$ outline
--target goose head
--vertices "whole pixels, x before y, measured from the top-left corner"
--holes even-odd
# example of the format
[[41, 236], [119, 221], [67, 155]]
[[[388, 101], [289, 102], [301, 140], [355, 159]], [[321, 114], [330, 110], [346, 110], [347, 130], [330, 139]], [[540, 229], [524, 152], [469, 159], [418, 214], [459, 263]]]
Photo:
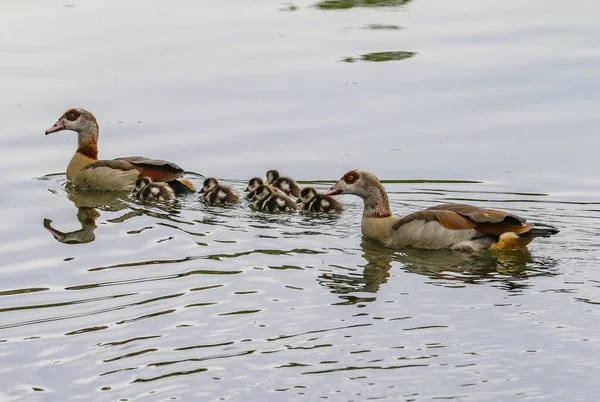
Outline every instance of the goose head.
[[311, 187], [306, 187], [300, 191], [299, 201], [305, 204], [309, 203], [317, 196], [317, 192], [315, 188]]
[[256, 177], [249, 180], [249, 183], [245, 191], [247, 191], [251, 192], [256, 190], [259, 186], [264, 185], [263, 179]]
[[201, 188], [200, 193], [207, 193], [215, 189], [219, 184], [218, 180], [215, 178], [211, 177], [204, 180], [202, 190]]
[[256, 190], [255, 196], [257, 200], [261, 201], [266, 199], [272, 195], [273, 194], [272, 189], [268, 186], [264, 185], [260, 185]]
[[280, 173], [276, 170], [268, 170], [266, 174], [267, 182], [268, 184], [272, 184], [280, 177]]
[[98, 124], [94, 115], [90, 112], [81, 108], [73, 108], [66, 111], [57, 121], [52, 127], [45, 131], [46, 135], [64, 130], [70, 130], [79, 133], [98, 132]]
[[134, 192], [139, 192], [152, 182], [152, 180], [148, 177], [144, 176], [138, 178], [135, 183]]
[[348, 172], [340, 179], [328, 190], [323, 194], [329, 196], [341, 194], [353, 194], [365, 199], [371, 197], [374, 193], [377, 194], [382, 188], [379, 179], [374, 175], [363, 170], [353, 170]]

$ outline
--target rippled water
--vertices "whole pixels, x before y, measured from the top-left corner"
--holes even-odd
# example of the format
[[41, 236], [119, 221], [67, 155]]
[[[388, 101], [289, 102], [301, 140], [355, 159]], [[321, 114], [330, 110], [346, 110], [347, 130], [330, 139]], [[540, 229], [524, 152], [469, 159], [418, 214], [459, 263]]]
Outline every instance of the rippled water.
[[[347, 400], [513, 400], [517, 399], [590, 400], [598, 391], [600, 252], [598, 221], [600, 214], [596, 153], [600, 84], [597, 3], [474, 1], [375, 1], [171, 3], [98, 1], [73, 3], [10, 0], [0, 15], [1, 85], [0, 114], [3, 124], [0, 193], [2, 208], [0, 231], [0, 400]], [[247, 179], [273, 167], [324, 189], [348, 169], [363, 167], [385, 179], [393, 211], [401, 215], [442, 202], [465, 202], [503, 209], [560, 227], [560, 235], [532, 242], [529, 252], [468, 253], [449, 251], [389, 250], [360, 237], [361, 200], [344, 195], [345, 211], [338, 217], [254, 213], [245, 203], [235, 208], [210, 208], [188, 195], [171, 206], [141, 204], [125, 194], [83, 193], [71, 190], [63, 173], [76, 144], [73, 132], [44, 137], [42, 132], [72, 105], [95, 112], [101, 125], [100, 156], [148, 155], [173, 160], [187, 169], [221, 177], [241, 191]]]

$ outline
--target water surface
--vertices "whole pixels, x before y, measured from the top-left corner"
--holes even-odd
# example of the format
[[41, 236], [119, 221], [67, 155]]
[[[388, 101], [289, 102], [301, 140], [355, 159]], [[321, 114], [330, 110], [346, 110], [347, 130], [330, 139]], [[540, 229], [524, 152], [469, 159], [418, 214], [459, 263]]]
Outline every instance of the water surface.
[[[0, 400], [345, 400], [515, 400], [519, 399], [586, 400], [600, 391], [594, 373], [598, 370], [599, 202], [596, 154], [599, 92], [598, 3], [475, 1], [244, 2], [215, 3], [147, 1], [143, 8], [133, 1], [54, 2], [9, 0], [0, 15], [1, 85], [0, 114], [3, 124], [0, 193], [2, 203], [0, 313]], [[42, 134], [65, 109], [84, 106], [97, 116], [101, 126], [100, 155], [106, 158], [139, 154], [177, 161], [183, 168], [222, 178], [241, 191], [247, 179], [272, 168], [325, 189], [348, 169], [365, 168], [384, 178], [394, 212], [401, 215], [442, 202], [465, 202], [503, 209], [560, 227], [560, 235], [533, 242], [528, 253], [466, 253], [450, 251], [389, 250], [360, 236], [361, 200], [347, 196], [341, 197], [347, 208], [339, 217], [273, 216], [254, 212], [245, 204], [233, 209], [209, 208], [188, 195], [171, 206], [140, 204], [127, 195], [72, 192], [63, 173], [76, 144], [75, 133]]]

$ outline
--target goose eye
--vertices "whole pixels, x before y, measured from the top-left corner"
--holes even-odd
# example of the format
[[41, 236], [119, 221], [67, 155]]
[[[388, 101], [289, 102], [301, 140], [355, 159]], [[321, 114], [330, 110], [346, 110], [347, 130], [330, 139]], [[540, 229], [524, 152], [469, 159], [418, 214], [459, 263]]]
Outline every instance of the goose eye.
[[74, 113], [70, 113], [67, 115], [67, 119], [70, 120], [75, 120], [75, 116]]
[[354, 176], [353, 175], [349, 175], [348, 177], [347, 175], [347, 179], [348, 181], [352, 181], [354, 180]]

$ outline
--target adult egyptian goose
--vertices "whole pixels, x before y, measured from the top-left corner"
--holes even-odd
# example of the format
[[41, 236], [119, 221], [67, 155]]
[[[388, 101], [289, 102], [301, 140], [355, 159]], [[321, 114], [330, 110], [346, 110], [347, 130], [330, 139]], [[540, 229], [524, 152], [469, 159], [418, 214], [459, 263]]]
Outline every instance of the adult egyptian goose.
[[217, 178], [211, 177], [204, 180], [203, 186], [200, 192], [202, 200], [209, 205], [232, 205], [239, 202], [239, 195], [229, 186], [224, 185], [218, 182]]
[[304, 211], [313, 212], [333, 213], [343, 211], [343, 206], [341, 202], [329, 196], [319, 194], [315, 188], [311, 187], [306, 187], [301, 190], [299, 197], [300, 205], [300, 209]]
[[266, 174], [266, 183], [280, 190], [287, 195], [291, 196], [298, 197], [300, 193], [300, 186], [292, 178], [280, 176], [280, 173], [276, 170], [269, 170]]
[[442, 204], [402, 217], [391, 215], [387, 194], [379, 180], [374, 174], [361, 170], [354, 170], [347, 173], [328, 190], [324, 195], [353, 194], [363, 198], [364, 208], [361, 229], [364, 236], [375, 240], [391, 248], [455, 249], [472, 251], [490, 249], [522, 249], [536, 237], [548, 237], [559, 232], [557, 228], [549, 225], [537, 223], [526, 223], [525, 219], [510, 213], [491, 209], [485, 209], [465, 204]]
[[99, 127], [95, 116], [89, 111], [79, 108], [74, 108], [66, 111], [51, 128], [45, 131], [45, 135], [64, 130], [71, 130], [78, 133], [78, 147], [67, 168], [67, 179], [78, 188], [98, 190], [131, 190], [139, 177], [146, 176], [157, 182], [167, 182], [177, 193], [191, 192], [190, 184], [184, 184], [177, 179], [182, 177], [184, 172], [179, 166], [171, 162], [138, 156], [118, 158], [111, 160], [98, 160], [98, 145]]

